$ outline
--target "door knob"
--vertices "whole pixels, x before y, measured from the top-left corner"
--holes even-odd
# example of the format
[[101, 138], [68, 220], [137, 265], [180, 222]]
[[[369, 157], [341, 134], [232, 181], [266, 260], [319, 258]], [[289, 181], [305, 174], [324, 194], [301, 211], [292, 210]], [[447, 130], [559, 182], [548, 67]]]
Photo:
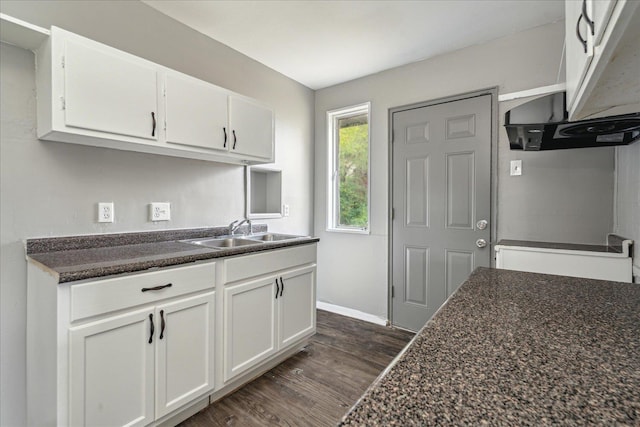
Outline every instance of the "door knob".
[[488, 222], [485, 220], [481, 220], [476, 223], [477, 229], [482, 230], [486, 229]]
[[476, 240], [476, 246], [479, 248], [483, 248], [487, 246], [487, 243], [485, 239], [480, 239]]

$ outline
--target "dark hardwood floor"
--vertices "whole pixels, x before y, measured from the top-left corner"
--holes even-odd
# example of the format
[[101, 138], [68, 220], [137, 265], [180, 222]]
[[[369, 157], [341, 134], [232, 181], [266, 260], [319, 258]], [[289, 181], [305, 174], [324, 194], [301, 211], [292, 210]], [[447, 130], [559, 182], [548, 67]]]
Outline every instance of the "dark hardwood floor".
[[250, 383], [183, 422], [181, 427], [225, 426], [334, 426], [413, 336], [410, 332], [380, 326], [320, 310], [317, 311], [317, 332], [305, 349]]

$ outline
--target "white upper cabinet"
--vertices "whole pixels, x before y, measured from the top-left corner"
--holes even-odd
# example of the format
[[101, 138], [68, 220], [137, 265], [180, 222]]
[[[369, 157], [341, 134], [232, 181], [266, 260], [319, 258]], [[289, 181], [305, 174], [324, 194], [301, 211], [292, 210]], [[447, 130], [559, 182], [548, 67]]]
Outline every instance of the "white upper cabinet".
[[168, 143], [188, 145], [217, 150], [227, 151], [229, 135], [227, 120], [227, 102], [229, 92], [216, 86], [188, 76], [168, 72], [165, 77], [166, 139]]
[[[567, 102], [570, 106], [577, 94], [577, 89], [583, 80], [593, 56], [593, 39], [590, 26], [587, 21], [591, 19], [591, 2], [571, 0], [565, 2], [566, 63], [567, 85]], [[585, 19], [585, 10], [588, 17]]]
[[640, 2], [636, 0], [565, 0], [565, 20], [567, 107], [570, 120], [640, 112], [640, 23]]
[[600, 0], [594, 1], [592, 0], [590, 3], [592, 7], [591, 14], [594, 25], [594, 30], [593, 41], [594, 45], [599, 45], [601, 41], [608, 23], [611, 17], [613, 9], [616, 4], [616, 0]]
[[217, 86], [53, 26], [50, 37], [38, 48], [36, 80], [38, 108], [38, 138], [107, 148], [238, 164], [254, 164], [274, 162], [274, 112], [260, 103]]
[[63, 100], [64, 124], [67, 126], [153, 140], [157, 140], [157, 117], [158, 113], [157, 90], [157, 71], [151, 67], [121, 55], [114, 55], [106, 49], [85, 46], [72, 40], [65, 40], [63, 65], [64, 71], [64, 85]]
[[273, 144], [274, 138], [273, 131], [274, 127], [273, 122], [274, 121], [273, 112], [269, 109], [252, 100], [242, 97], [232, 95], [229, 99], [229, 121], [232, 131], [231, 148], [232, 152], [266, 160], [273, 160], [273, 155], [274, 149]]

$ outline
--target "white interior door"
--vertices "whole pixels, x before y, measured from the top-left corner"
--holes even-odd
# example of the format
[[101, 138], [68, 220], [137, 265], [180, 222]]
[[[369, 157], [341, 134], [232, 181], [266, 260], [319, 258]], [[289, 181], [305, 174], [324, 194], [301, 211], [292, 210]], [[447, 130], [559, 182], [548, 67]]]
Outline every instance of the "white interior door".
[[157, 74], [156, 70], [122, 54], [117, 54], [88, 47], [72, 41], [65, 41], [65, 124], [68, 126], [103, 132], [154, 140], [158, 140]]
[[[411, 330], [419, 330], [424, 324], [477, 266], [489, 266], [490, 214], [491, 105], [491, 94], [396, 112], [393, 115], [393, 202], [394, 216], [392, 230], [392, 277], [393, 283], [392, 324]], [[485, 241], [488, 247], [477, 247]]]

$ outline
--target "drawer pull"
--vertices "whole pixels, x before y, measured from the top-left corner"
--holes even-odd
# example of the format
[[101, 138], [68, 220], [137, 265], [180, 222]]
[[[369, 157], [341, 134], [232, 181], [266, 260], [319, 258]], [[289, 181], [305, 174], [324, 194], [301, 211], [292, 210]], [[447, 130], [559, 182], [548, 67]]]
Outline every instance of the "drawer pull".
[[164, 339], [163, 338], [164, 331], [165, 329], [165, 325], [164, 310], [162, 310], [160, 311], [161, 321], [161, 329], [159, 337], [160, 340]]
[[282, 277], [280, 277], [280, 286], [281, 284], [280, 293], [280, 297], [282, 297], [284, 289], [284, 285]]
[[142, 288], [141, 291], [144, 292], [151, 291], [155, 291], [170, 287], [172, 287], [172, 284], [170, 283], [168, 284], [159, 286], [148, 288]]
[[148, 343], [151, 344], [153, 339], [154, 331], [155, 329], [153, 319], [153, 314], [151, 313], [149, 314], [150, 326], [150, 337]]
[[278, 295], [280, 291], [279, 282], [278, 284], [278, 280], [276, 277], [275, 282], [277, 287], [275, 295], [275, 299], [279, 298], [278, 297]]

